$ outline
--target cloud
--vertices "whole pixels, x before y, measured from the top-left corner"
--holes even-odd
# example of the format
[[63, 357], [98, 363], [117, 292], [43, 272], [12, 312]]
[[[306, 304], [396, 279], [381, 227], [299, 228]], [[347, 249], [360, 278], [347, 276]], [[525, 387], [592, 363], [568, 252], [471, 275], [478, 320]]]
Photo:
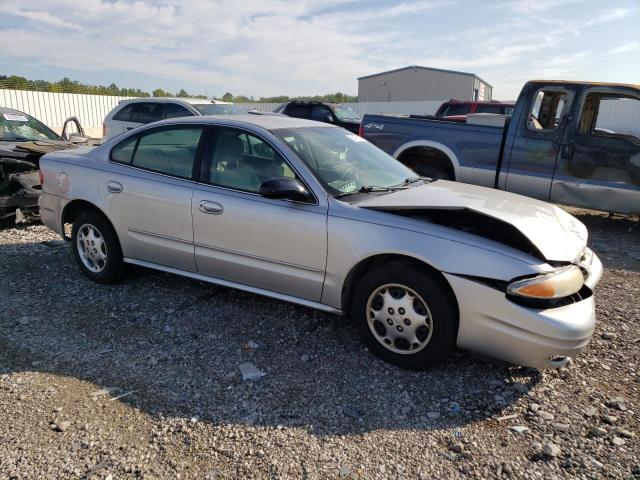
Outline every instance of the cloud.
[[[296, 95], [343, 91], [355, 94], [357, 77], [384, 70], [415, 64], [453, 69], [471, 70], [497, 85], [504, 79], [515, 84], [527, 77], [539, 76], [539, 71], [566, 72], [572, 65], [559, 65], [560, 60], [544, 63], [551, 58], [569, 58], [577, 65], [587, 64], [590, 58], [579, 56], [588, 37], [608, 23], [626, 19], [638, 13], [638, 8], [607, 6], [589, 10], [575, 7], [575, 0], [502, 1], [488, 5], [451, 0], [394, 1], [390, 0], [254, 0], [250, 2], [227, 0], [82, 0], [22, 0], [14, 5], [0, 4], [0, 55], [6, 65], [22, 66], [32, 71], [69, 71], [68, 76], [83, 80], [82, 71], [108, 85], [115, 78], [127, 80], [120, 83], [149, 90], [159, 87], [172, 90], [183, 88], [195, 93], [208, 92], [219, 95], [227, 91], [257, 96], [283, 94]], [[568, 51], [567, 42], [583, 32], [585, 39]], [[571, 15], [556, 15], [553, 9], [571, 6]]]
[[621, 45], [613, 49], [608, 53], [615, 54], [635, 52], [640, 51], [640, 41], [633, 41]]
[[41, 24], [65, 29], [80, 30], [80, 26], [66, 21], [59, 17], [51, 14], [45, 11], [35, 10], [26, 10], [19, 7], [6, 4], [8, 5], [0, 5], [0, 13], [24, 18]]

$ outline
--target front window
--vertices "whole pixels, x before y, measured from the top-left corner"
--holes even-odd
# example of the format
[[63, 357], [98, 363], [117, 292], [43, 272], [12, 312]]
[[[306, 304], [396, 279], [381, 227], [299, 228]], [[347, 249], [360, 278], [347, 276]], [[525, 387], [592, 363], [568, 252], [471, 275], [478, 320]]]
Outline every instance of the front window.
[[214, 147], [210, 158], [205, 159], [204, 181], [218, 186], [255, 193], [259, 192], [261, 184], [267, 180], [280, 177], [296, 177], [286, 162], [272, 147], [261, 139], [245, 131], [233, 128], [218, 127]]
[[203, 115], [226, 115], [245, 114], [245, 112], [239, 108], [234, 105], [230, 104], [193, 104], [191, 105]]
[[341, 121], [359, 121], [361, 120], [358, 114], [349, 107], [345, 105], [337, 105], [333, 107], [333, 112], [337, 119]]
[[20, 112], [8, 112], [0, 114], [0, 141], [26, 141], [49, 140], [61, 140], [61, 138], [43, 124], [34, 118]]
[[416, 177], [415, 173], [364, 139], [341, 128], [309, 127], [311, 128], [279, 129], [272, 132], [283, 140], [311, 170], [328, 191], [334, 196], [355, 193], [362, 189], [379, 188], [391, 188], [402, 184], [409, 178]]

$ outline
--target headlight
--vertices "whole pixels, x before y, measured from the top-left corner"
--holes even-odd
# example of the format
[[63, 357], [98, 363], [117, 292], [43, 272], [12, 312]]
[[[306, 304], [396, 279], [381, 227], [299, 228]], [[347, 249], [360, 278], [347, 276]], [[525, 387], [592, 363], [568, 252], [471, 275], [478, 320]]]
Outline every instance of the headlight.
[[550, 273], [534, 277], [516, 281], [510, 284], [507, 289], [508, 294], [523, 297], [545, 299], [551, 299], [567, 297], [577, 292], [582, 288], [584, 281], [584, 277], [581, 271], [577, 266], [572, 265], [560, 268]]

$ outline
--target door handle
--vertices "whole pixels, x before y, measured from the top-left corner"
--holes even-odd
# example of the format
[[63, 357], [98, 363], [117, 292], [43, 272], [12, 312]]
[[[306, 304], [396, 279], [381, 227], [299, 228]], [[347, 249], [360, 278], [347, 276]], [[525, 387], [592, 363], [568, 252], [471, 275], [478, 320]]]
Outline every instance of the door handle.
[[129, 131], [134, 129], [136, 127], [126, 127], [126, 130]]
[[223, 211], [223, 206], [217, 202], [205, 201], [204, 200], [199, 203], [199, 209], [204, 213], [209, 214], [220, 215]]
[[123, 190], [123, 185], [118, 182], [112, 180], [107, 183], [107, 188], [110, 193], [121, 193]]

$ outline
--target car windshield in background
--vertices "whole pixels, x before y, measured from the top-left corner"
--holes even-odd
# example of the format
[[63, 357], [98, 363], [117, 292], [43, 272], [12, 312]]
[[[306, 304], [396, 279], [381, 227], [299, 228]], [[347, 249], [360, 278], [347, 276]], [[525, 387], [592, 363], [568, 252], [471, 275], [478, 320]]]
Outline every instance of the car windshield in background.
[[203, 115], [217, 115], [240, 114], [245, 114], [245, 112], [239, 108], [231, 104], [193, 104], [192, 106], [196, 109]]
[[404, 184], [408, 179], [417, 177], [415, 173], [364, 139], [342, 128], [310, 127], [312, 128], [279, 129], [272, 132], [281, 139], [301, 158], [333, 196], [355, 193], [361, 191], [383, 190]]
[[337, 119], [341, 121], [359, 121], [361, 120], [358, 114], [353, 111], [350, 107], [343, 105], [335, 105], [333, 108], [333, 112]]
[[25, 141], [48, 140], [61, 140], [61, 138], [46, 126], [34, 118], [22, 113], [16, 112], [14, 113], [4, 113], [0, 114], [0, 141]]

